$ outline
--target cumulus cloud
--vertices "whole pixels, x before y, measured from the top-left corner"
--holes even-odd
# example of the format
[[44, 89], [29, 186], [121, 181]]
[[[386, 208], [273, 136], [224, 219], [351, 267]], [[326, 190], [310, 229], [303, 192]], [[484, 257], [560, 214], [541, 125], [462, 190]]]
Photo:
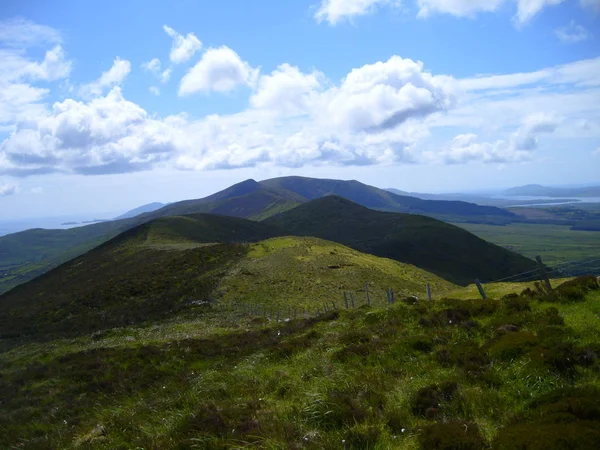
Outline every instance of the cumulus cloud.
[[352, 70], [344, 80], [339, 88], [335, 88], [326, 94], [327, 103], [324, 109], [325, 115], [321, 120], [332, 121], [334, 125], [356, 131], [375, 131], [393, 128], [413, 118], [422, 118], [449, 108], [455, 103], [455, 82], [450, 76], [434, 76], [423, 71], [423, 63], [395, 56], [385, 62], [380, 62]]
[[101, 95], [106, 89], [109, 89], [115, 86], [121, 85], [131, 70], [131, 63], [118, 57], [114, 61], [112, 67], [107, 71], [102, 73], [98, 79], [88, 84], [83, 85], [80, 90], [80, 94], [84, 97], [88, 97]]
[[184, 96], [199, 92], [208, 92], [212, 91], [221, 92], [229, 92], [241, 85], [245, 85], [252, 86], [255, 82], [258, 75], [258, 70], [251, 67], [249, 63], [243, 61], [237, 53], [228, 47], [224, 46], [221, 47], [208, 49], [203, 55], [200, 61], [189, 70], [184, 76], [181, 81], [179, 89], [179, 95]]
[[185, 36], [179, 33], [172, 28], [164, 24], [163, 28], [166, 33], [171, 37], [173, 41], [170, 53], [170, 59], [172, 63], [177, 64], [188, 61], [196, 52], [202, 48], [202, 43], [196, 36], [194, 33], [189, 33]]
[[68, 99], [62, 102], [55, 103], [50, 114], [29, 122], [18, 124], [17, 129], [0, 146], [0, 173], [19, 176], [35, 173], [70, 172], [87, 174], [120, 173], [150, 168], [153, 164], [163, 159], [173, 151], [172, 134], [168, 122], [152, 119], [144, 110], [134, 103], [125, 100], [119, 87], [115, 87], [104, 97], [95, 98], [88, 103]]
[[[477, 13], [484, 12], [495, 12], [504, 4], [509, 0], [418, 0], [419, 12], [419, 17], [427, 17], [433, 14], [440, 13], [449, 14], [460, 17], [474, 17]], [[565, 0], [514, 0], [517, 4], [517, 12], [515, 16], [515, 20], [517, 24], [521, 25], [527, 22], [543, 9], [548, 6], [557, 5]]]
[[355, 17], [368, 14], [383, 6], [401, 6], [401, 0], [323, 0], [315, 15], [318, 22], [326, 21], [333, 26], [344, 19], [350, 20]]
[[591, 36], [587, 29], [572, 20], [567, 26], [561, 27], [555, 30], [555, 34], [559, 40], [565, 43], [574, 43], [584, 41], [590, 38]]
[[18, 192], [17, 191], [17, 186], [4, 183], [0, 183], [0, 197], [6, 196], [13, 195]]
[[539, 135], [554, 133], [561, 120], [555, 116], [544, 113], [539, 113], [524, 117], [521, 126], [505, 140], [499, 140], [492, 142], [481, 141], [478, 135], [471, 133], [457, 135], [446, 148], [439, 152], [426, 152], [425, 156], [430, 160], [451, 164], [461, 164], [469, 162], [478, 161], [485, 163], [506, 163], [526, 161], [531, 159], [534, 151], [539, 147]]
[[256, 108], [272, 111], [277, 113], [298, 114], [306, 112], [314, 102], [315, 94], [321, 91], [322, 83], [326, 80], [325, 75], [320, 72], [316, 71], [306, 74], [302, 73], [299, 68], [286, 64], [281, 64], [271, 75], [264, 75], [259, 78], [257, 88], [250, 100], [251, 104]]
[[[45, 107], [42, 102], [50, 92], [47, 86], [39, 87], [34, 84], [39, 81], [52, 82], [66, 78], [70, 75], [71, 64], [59, 42], [61, 41], [60, 34], [53, 29], [22, 19], [15, 19], [7, 21], [0, 21], [0, 86], [0, 127], [13, 126], [14, 122], [29, 117], [43, 114]], [[30, 47], [46, 47], [50, 46], [45, 52], [41, 61], [27, 53]]]

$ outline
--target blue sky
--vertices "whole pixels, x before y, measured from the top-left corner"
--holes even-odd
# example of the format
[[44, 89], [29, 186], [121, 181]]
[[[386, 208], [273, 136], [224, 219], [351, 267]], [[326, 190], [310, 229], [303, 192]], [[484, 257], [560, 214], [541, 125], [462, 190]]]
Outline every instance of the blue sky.
[[600, 0], [410, 0], [180, 1], [107, 1], [101, 2], [8, 0], [0, 5], [0, 192], [0, 219], [124, 210], [152, 201], [173, 201], [204, 196], [246, 178], [262, 179], [290, 174], [358, 180], [379, 186], [427, 193], [487, 189], [531, 183], [572, 184], [600, 182]]

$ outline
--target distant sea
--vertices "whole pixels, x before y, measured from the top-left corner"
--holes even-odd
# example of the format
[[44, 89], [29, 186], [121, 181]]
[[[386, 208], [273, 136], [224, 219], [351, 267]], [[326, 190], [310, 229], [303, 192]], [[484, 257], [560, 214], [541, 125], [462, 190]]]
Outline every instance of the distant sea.
[[[82, 223], [101, 219], [110, 219], [117, 216], [120, 213], [98, 213], [100, 214], [84, 215], [35, 218], [0, 220], [0, 236], [18, 232], [34, 228], [53, 229], [66, 229], [88, 225], [91, 223]], [[68, 225], [63, 225], [67, 223], [71, 223]]]
[[[508, 207], [531, 206], [543, 206], [560, 205], [584, 203], [600, 203], [600, 197], [578, 197], [560, 198], [552, 197], [530, 196], [496, 196], [492, 198], [507, 200], [514, 200], [515, 204]], [[528, 203], [524, 204], [518, 202], [530, 202], [536, 200], [544, 201], [540, 203]]]

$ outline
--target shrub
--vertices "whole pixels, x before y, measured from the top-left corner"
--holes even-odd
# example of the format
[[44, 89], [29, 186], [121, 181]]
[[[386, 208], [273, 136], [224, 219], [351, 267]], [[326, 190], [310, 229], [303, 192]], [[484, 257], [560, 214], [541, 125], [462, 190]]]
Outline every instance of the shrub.
[[458, 387], [457, 382], [447, 381], [438, 385], [436, 384], [422, 388], [415, 394], [411, 400], [411, 410], [414, 415], [432, 418], [438, 417], [443, 411], [444, 404], [453, 400], [455, 396]]
[[379, 427], [372, 425], [356, 425], [349, 429], [345, 437], [345, 448], [354, 449], [371, 449], [375, 447], [380, 436], [381, 432]]
[[503, 335], [490, 345], [489, 351], [492, 357], [503, 360], [511, 360], [519, 357], [531, 350], [530, 349], [538, 344], [538, 338], [533, 333], [526, 331], [520, 331]]
[[425, 428], [419, 436], [419, 442], [422, 449], [427, 450], [435, 449], [438, 450], [480, 450], [488, 447], [481, 434], [478, 426], [474, 423], [459, 421], [452, 421], [445, 423], [436, 423]]

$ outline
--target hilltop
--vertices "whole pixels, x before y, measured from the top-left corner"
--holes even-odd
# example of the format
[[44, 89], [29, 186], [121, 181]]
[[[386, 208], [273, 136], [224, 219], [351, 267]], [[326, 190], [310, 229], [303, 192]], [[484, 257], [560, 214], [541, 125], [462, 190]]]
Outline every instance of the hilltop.
[[476, 278], [489, 281], [529, 270], [535, 267], [535, 263], [529, 259], [483, 240], [462, 229], [435, 219], [423, 216], [375, 211], [361, 206], [339, 197], [331, 196], [312, 201], [263, 221], [277, 227], [289, 234], [303, 236], [313, 236], [341, 243], [360, 251], [413, 264], [456, 283], [469, 284]]

